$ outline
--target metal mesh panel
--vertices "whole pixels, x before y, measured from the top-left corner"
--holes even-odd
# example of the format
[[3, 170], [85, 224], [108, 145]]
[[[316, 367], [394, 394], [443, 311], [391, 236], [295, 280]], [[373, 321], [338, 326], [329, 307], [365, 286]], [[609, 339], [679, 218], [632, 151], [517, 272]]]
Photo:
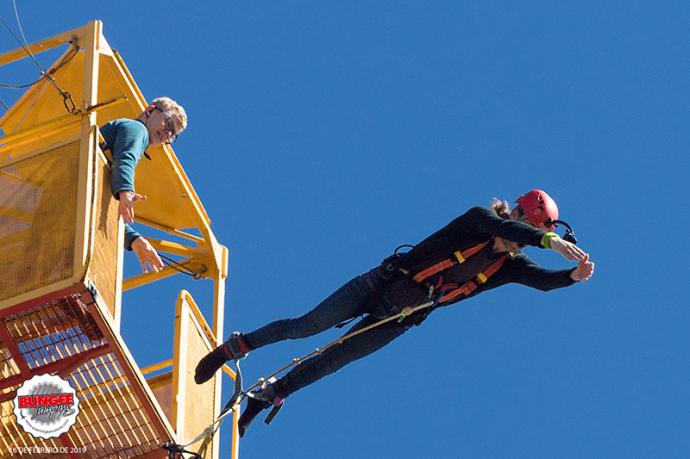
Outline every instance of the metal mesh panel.
[[[93, 458], [128, 458], [141, 457], [158, 450], [170, 438], [163, 438], [157, 425], [160, 421], [151, 417], [149, 402], [136, 387], [140, 382], [129, 378], [130, 373], [124, 372], [122, 359], [126, 358], [109, 345], [109, 338], [99, 328], [79, 293], [1, 319], [0, 325], [5, 327], [21, 356], [13, 356], [6, 347], [0, 347], [0, 364], [8, 368], [0, 380], [20, 373], [14, 358], [23, 358], [33, 373], [42, 373], [45, 366], [49, 365], [63, 375], [76, 390], [80, 403], [80, 412], [73, 427], [65, 434], [72, 445], [86, 450], [80, 457]], [[58, 439], [43, 440], [27, 434], [17, 424], [13, 409], [13, 400], [18, 384], [0, 390], [0, 418], [0, 458], [9, 457], [14, 447], [63, 447]], [[62, 455], [49, 455], [54, 459]], [[32, 454], [31, 458], [43, 456]]]
[[86, 307], [74, 296], [57, 300], [46, 305], [6, 318], [5, 324], [11, 337], [16, 344], [28, 366], [32, 369], [82, 353], [104, 343], [103, 337], [98, 328], [86, 311]]
[[93, 360], [82, 366], [69, 377], [69, 381], [78, 391], [81, 411], [76, 424], [68, 434], [73, 443], [87, 448], [89, 457], [98, 458], [112, 457], [127, 458], [140, 456], [148, 452], [160, 449], [160, 445], [166, 441], [156, 434], [155, 429], [134, 392], [120, 365], [111, 353]]
[[11, 354], [8, 349], [0, 344], [0, 380], [16, 375], [20, 373], [19, 369]]
[[[215, 392], [215, 384], [219, 383], [215, 377], [201, 386], [194, 382], [194, 370], [199, 359], [213, 349], [206, 338], [203, 330], [200, 325], [195, 319], [192, 310], [197, 307], [190, 295], [184, 295], [179, 306], [176, 326], [175, 339], [179, 342], [184, 342], [184, 346], [180, 348], [180, 361], [176, 362], [175, 372], [177, 377], [172, 378], [178, 382], [175, 407], [178, 408], [176, 416], [184, 416], [175, 420], [178, 433], [181, 437], [180, 441], [186, 443], [214, 421]], [[201, 447], [202, 439], [188, 448], [193, 451], [197, 451]], [[213, 458], [213, 444], [207, 446], [207, 454]], [[184, 405], [180, 411], [178, 405], [181, 401]]]
[[[16, 423], [16, 419], [13, 410], [13, 402], [10, 400], [0, 403], [0, 457], [19, 457], [18, 453], [12, 454], [13, 448], [49, 447], [56, 451], [63, 446], [58, 439], [51, 439], [47, 440], [35, 438], [26, 432]], [[24, 453], [24, 457], [39, 458], [62, 458], [69, 456], [62, 454], [46, 454]], [[14, 392], [19, 386], [8, 388]]]
[[[16, 423], [16, 419], [13, 410], [13, 404], [11, 400], [0, 404], [0, 457], [22, 457], [17, 454], [11, 454], [14, 448], [28, 448], [36, 446], [49, 447], [56, 451], [63, 446], [58, 439], [51, 439], [47, 440], [35, 438], [26, 432]], [[51, 454], [47, 455], [37, 454], [24, 454], [25, 457], [38, 458], [59, 458], [68, 457], [67, 455], [59, 454]]]
[[118, 244], [118, 208], [117, 201], [112, 198], [110, 183], [110, 176], [102, 154], [95, 154], [97, 178], [100, 187], [95, 190], [97, 197], [94, 207], [94, 211], [96, 219], [92, 259], [90, 263], [88, 276], [98, 291], [105, 305], [110, 312], [111, 317], [117, 317], [116, 310], [120, 307], [116, 303], [117, 299], [118, 283], [118, 250], [122, 250], [122, 243]]
[[0, 167], [0, 251], [3, 255], [3, 274], [0, 278], [0, 301], [72, 277], [75, 247], [76, 208], [79, 141], [16, 162]]

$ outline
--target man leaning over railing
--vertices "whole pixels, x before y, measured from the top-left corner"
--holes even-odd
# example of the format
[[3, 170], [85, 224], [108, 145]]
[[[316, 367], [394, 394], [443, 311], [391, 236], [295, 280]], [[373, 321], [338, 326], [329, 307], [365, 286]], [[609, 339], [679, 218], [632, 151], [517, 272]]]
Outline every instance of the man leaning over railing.
[[134, 220], [134, 202], [147, 199], [144, 195], [136, 194], [134, 186], [134, 176], [136, 166], [149, 145], [170, 144], [174, 142], [179, 134], [187, 127], [187, 116], [183, 107], [168, 97], [161, 97], [153, 100], [136, 119], [116, 119], [101, 126], [100, 131], [105, 141], [104, 149], [109, 149], [112, 154], [111, 189], [113, 195], [119, 202], [118, 215], [125, 223], [125, 249], [135, 252], [144, 273], [149, 271], [158, 272], [163, 268], [163, 262], [151, 244], [131, 226]]

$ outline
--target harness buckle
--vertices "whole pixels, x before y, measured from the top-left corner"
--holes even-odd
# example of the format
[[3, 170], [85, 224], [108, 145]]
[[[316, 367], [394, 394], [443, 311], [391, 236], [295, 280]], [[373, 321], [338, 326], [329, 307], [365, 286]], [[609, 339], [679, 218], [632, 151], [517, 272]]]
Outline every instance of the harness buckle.
[[409, 306], [407, 306], [399, 313], [400, 317], [397, 322], [400, 323], [413, 313], [413, 308]]

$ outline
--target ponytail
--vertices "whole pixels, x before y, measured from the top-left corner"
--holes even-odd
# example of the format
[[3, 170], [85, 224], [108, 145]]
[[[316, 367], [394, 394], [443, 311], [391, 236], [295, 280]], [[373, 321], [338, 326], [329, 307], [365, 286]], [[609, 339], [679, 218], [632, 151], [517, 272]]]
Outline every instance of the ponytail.
[[502, 201], [496, 198], [493, 198], [490, 205], [493, 211], [501, 218], [508, 219], [510, 215], [510, 209], [509, 205], [507, 201]]

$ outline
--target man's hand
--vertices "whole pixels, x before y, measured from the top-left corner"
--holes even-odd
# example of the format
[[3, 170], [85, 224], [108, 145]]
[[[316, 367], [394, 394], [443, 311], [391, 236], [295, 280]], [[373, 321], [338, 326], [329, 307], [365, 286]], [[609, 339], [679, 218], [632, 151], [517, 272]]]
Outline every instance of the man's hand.
[[134, 222], [134, 211], [133, 206], [134, 202], [141, 200], [145, 200], [148, 198], [146, 196], [135, 193], [131, 191], [119, 191], [119, 201], [118, 216], [123, 218], [123, 222], [131, 224]]
[[587, 253], [584, 258], [579, 262], [577, 268], [570, 273], [570, 277], [575, 281], [579, 281], [580, 282], [589, 280], [593, 274], [594, 268], [594, 263], [589, 261], [589, 256]]
[[583, 260], [586, 256], [585, 252], [575, 245], [558, 237], [554, 237], [549, 240], [552, 249], [559, 253], [567, 259], [575, 261], [579, 261]]
[[131, 247], [140, 262], [142, 270], [145, 274], [149, 272], [148, 266], [154, 272], [158, 272], [163, 269], [164, 265], [161, 259], [156, 251], [150, 243], [150, 242], [143, 237], [138, 237], [131, 243]]

